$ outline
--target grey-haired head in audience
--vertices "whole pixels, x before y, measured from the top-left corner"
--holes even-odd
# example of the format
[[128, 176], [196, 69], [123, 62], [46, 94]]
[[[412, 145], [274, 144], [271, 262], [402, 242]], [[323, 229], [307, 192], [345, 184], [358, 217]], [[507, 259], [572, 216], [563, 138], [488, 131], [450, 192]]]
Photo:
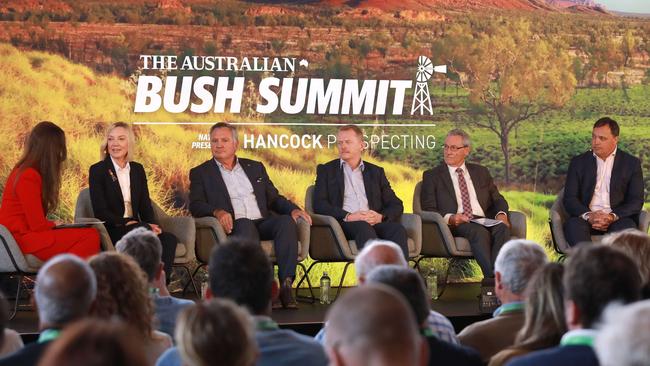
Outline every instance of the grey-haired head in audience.
[[373, 239], [367, 242], [361, 251], [356, 257], [354, 262], [356, 275], [360, 284], [364, 283], [367, 275], [377, 266], [391, 264], [406, 267], [408, 266], [401, 249], [396, 243], [386, 240]]

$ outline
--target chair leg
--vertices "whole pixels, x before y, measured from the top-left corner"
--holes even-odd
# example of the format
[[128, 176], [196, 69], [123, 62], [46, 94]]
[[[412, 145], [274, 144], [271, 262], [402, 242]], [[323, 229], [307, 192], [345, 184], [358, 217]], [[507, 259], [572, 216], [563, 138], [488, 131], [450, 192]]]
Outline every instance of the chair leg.
[[21, 292], [23, 276], [21, 275], [17, 275], [17, 286], [14, 303], [13, 309], [11, 314], [10, 315], [9, 320], [13, 320], [17, 312], [19, 300]]
[[[201, 263], [196, 269], [190, 276], [190, 280], [188, 282], [184, 287], [182, 292], [184, 296], [190, 284], [192, 285], [197, 296], [199, 299], [201, 296], [201, 294], [196, 285], [196, 283], [194, 280], [194, 278], [200, 269], [206, 266], [206, 264]], [[189, 275], [190, 273], [189, 269], [185, 266], [182, 266], [187, 272]]]
[[451, 257], [447, 264], [447, 268], [445, 272], [444, 279], [439, 293], [438, 294], [438, 299], [442, 296], [446, 289], [448, 282], [449, 275], [454, 263], [456, 262], [456, 258]]
[[343, 283], [347, 272], [348, 268], [353, 262], [347, 262], [344, 267], [344, 270], [340, 281], [338, 287], [336, 296], [332, 299], [332, 303], [333, 302], [337, 299], [341, 292]]
[[[304, 270], [304, 274], [299, 281], [296, 286], [296, 299], [307, 302], [312, 304], [316, 302], [316, 298], [313, 292], [313, 286], [312, 286], [308, 276], [310, 272], [315, 265], [320, 262], [316, 260], [305, 270], [305, 266], [301, 263], [297, 264]], [[310, 297], [302, 296], [298, 296], [298, 290], [300, 286], [305, 279], [307, 281], [310, 292]]]

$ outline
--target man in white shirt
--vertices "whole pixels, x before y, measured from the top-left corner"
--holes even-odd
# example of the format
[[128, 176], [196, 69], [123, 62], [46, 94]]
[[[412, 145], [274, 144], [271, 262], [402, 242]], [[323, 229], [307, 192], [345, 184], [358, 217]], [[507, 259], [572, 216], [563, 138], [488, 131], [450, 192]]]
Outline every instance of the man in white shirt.
[[[421, 197], [422, 210], [438, 212], [442, 215], [450, 227], [453, 235], [466, 238], [469, 242], [473, 253], [483, 273], [484, 278], [494, 278], [494, 262], [501, 247], [510, 237], [510, 223], [508, 217], [508, 204], [504, 197], [500, 194], [487, 168], [479, 165], [464, 162], [471, 151], [471, 140], [467, 133], [459, 129], [454, 129], [447, 134], [444, 145], [444, 163], [423, 173]], [[489, 228], [471, 221], [471, 219], [485, 217], [503, 222]]]
[[256, 161], [237, 157], [238, 139], [235, 127], [226, 123], [217, 123], [210, 128], [212, 159], [190, 170], [190, 202], [189, 209], [194, 217], [215, 216], [228, 236], [238, 236], [249, 241], [258, 243], [262, 240], [273, 240], [278, 266], [278, 274], [281, 284], [280, 299], [284, 307], [297, 308], [296, 302], [291, 292], [291, 288], [295, 275], [298, 253], [298, 242], [296, 222], [300, 218], [311, 224], [311, 217], [303, 210], [280, 194], [271, 181], [263, 164]]
[[592, 135], [591, 150], [575, 157], [571, 161], [568, 169], [563, 201], [566, 211], [571, 215], [565, 224], [564, 231], [569, 245], [573, 246], [581, 242], [591, 241], [591, 236], [637, 227], [639, 214], [644, 203], [644, 185], [640, 160], [618, 148], [617, 144], [620, 130], [618, 123], [609, 117], [603, 117], [594, 124]]

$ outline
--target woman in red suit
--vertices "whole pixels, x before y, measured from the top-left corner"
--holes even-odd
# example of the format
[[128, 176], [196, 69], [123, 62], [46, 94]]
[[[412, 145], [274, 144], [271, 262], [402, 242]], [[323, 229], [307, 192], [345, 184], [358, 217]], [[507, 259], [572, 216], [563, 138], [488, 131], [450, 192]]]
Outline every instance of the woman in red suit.
[[64, 131], [52, 122], [41, 122], [34, 127], [27, 139], [23, 155], [10, 174], [5, 186], [0, 207], [0, 223], [10, 231], [24, 254], [31, 254], [44, 261], [60, 253], [70, 253], [86, 258], [99, 252], [99, 234], [94, 228], [78, 228], [54, 229], [56, 223], [47, 219], [46, 214], [54, 210], [60, 201], [58, 196], [61, 183], [62, 164], [67, 154]]

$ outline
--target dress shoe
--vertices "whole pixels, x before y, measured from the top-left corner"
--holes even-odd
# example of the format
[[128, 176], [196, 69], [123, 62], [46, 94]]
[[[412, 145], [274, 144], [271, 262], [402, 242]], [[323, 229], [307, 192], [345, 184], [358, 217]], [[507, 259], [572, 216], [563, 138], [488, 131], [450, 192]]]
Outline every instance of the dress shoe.
[[281, 285], [280, 289], [279, 298], [283, 308], [288, 309], [298, 309], [297, 303], [293, 295], [292, 284], [293, 280], [290, 278], [286, 278]]

